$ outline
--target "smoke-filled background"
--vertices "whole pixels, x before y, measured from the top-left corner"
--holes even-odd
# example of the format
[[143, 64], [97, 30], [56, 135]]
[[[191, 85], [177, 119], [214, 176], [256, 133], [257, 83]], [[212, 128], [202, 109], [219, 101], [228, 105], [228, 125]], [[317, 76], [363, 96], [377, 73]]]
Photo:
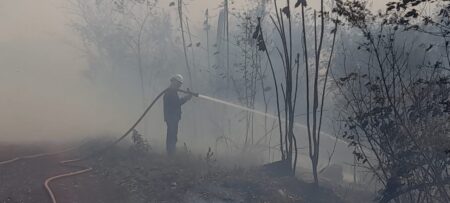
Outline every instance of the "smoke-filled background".
[[[131, 119], [137, 116], [140, 109], [134, 107], [141, 102], [124, 94], [123, 101], [112, 100], [106, 97], [101, 97], [100, 89], [83, 74], [90, 68], [88, 64], [82, 41], [72, 25], [79, 12], [74, 6], [73, 1], [57, 0], [1, 0], [0, 5], [0, 24], [2, 28], [0, 35], [0, 90], [1, 94], [0, 105], [0, 135], [2, 140], [17, 141], [66, 138], [113, 132], [121, 132]], [[217, 21], [218, 9], [221, 1], [188, 1], [187, 7], [191, 20], [197, 23], [196, 27], [201, 26], [203, 22], [204, 10], [209, 7], [213, 22]], [[163, 1], [160, 6], [167, 7], [163, 12], [168, 12], [176, 28], [176, 8], [168, 8], [169, 2]], [[179, 69], [184, 70], [183, 60], [179, 60]], [[178, 30], [172, 30], [173, 34], [179, 36]], [[382, 5], [381, 1], [376, 1], [375, 6]], [[111, 95], [116, 90], [112, 89], [107, 94]], [[125, 105], [126, 100], [131, 105]]]
[[[159, 1], [148, 10], [142, 5], [124, 5], [121, 12], [113, 1], [51, 0], [34, 1], [28, 0], [8, 0], [0, 2], [0, 24], [2, 28], [0, 35], [0, 95], [0, 136], [3, 141], [20, 142], [77, 140], [100, 135], [117, 136], [124, 133], [156, 95], [167, 87], [170, 76], [176, 73], [184, 74], [186, 82], [185, 88], [190, 86], [183, 52], [177, 8], [168, 1]], [[248, 155], [259, 154], [256, 160], [265, 162], [279, 159], [276, 130], [272, 130], [269, 137], [266, 130], [274, 127], [274, 120], [256, 116], [250, 134], [244, 123], [245, 112], [238, 109], [232, 109], [219, 104], [201, 100], [195, 100], [185, 106], [180, 129], [179, 144], [203, 151], [210, 147], [220, 154], [240, 151], [243, 143], [251, 143], [257, 149]], [[235, 103], [240, 102], [239, 86], [241, 81], [233, 81], [233, 87], [229, 88], [223, 78], [225, 63], [224, 31], [220, 29], [223, 4], [219, 1], [185, 1], [184, 20], [190, 26], [184, 28], [188, 47], [189, 66], [192, 70], [194, 91]], [[161, 113], [162, 104], [158, 103], [138, 128], [154, 147], [163, 146], [165, 135], [165, 125]], [[242, 53], [238, 42], [243, 33], [239, 26], [244, 18], [234, 14], [230, 19], [230, 58], [233, 70], [240, 70]], [[252, 1], [233, 1], [230, 8], [233, 12], [242, 14], [245, 9], [257, 16], [260, 10], [271, 10], [271, 4], [259, 4], [256, 8]], [[257, 98], [253, 108], [275, 114], [273, 92], [267, 91], [268, 107], [264, 106], [261, 93], [257, 93]], [[345, 143], [334, 149], [339, 163], [353, 162], [352, 156]], [[325, 137], [322, 146], [322, 161], [326, 162], [333, 149], [335, 140]], [[305, 129], [299, 128], [296, 133], [300, 140], [299, 146], [306, 155], [307, 143]], [[204, 24], [206, 8], [209, 16], [209, 63], [207, 57], [207, 45]], [[305, 108], [300, 95], [297, 121], [304, 124]], [[330, 115], [324, 130], [334, 135]], [[301, 156], [300, 161], [303, 166], [308, 165], [307, 156]], [[375, 9], [384, 4], [376, 1]], [[242, 72], [232, 72], [238, 78]], [[272, 82], [268, 79], [265, 86], [270, 86]], [[275, 38], [271, 40], [276, 44], [279, 39]], [[331, 111], [332, 104], [325, 108]]]
[[[158, 95], [169, 86], [169, 79], [176, 74], [184, 75], [183, 89], [188, 88], [201, 95], [184, 105], [179, 128], [177, 148], [181, 155], [197, 156], [208, 165], [208, 173], [212, 162], [219, 161], [235, 168], [257, 166], [270, 170], [289, 166], [301, 180], [319, 182], [319, 177], [341, 184], [348, 183], [352, 188], [370, 191], [392, 199], [392, 187], [411, 186], [418, 199], [414, 201], [411, 195], [404, 195], [408, 202], [419, 202], [425, 189], [413, 189], [417, 186], [430, 184], [428, 197], [436, 196], [433, 187], [442, 188], [442, 199], [448, 199], [448, 158], [448, 114], [450, 107], [448, 73], [450, 62], [448, 46], [448, 15], [450, 8], [445, 1], [407, 1], [385, 4], [393, 0], [367, 0], [368, 4], [357, 1], [325, 1], [326, 18], [316, 16], [320, 1], [222, 0], [0, 0], [0, 143], [6, 153], [23, 144], [51, 146], [64, 146], [91, 140], [95, 149], [102, 146], [95, 138], [113, 140], [123, 135]], [[158, 101], [129, 137], [120, 143], [129, 146], [131, 156], [138, 158], [137, 148], [148, 156], [149, 145], [153, 152], [164, 154], [166, 135], [162, 101]], [[440, 20], [447, 23], [444, 30], [431, 20]], [[318, 18], [320, 30], [318, 38], [315, 22]], [[275, 192], [283, 196], [284, 191], [277, 186]], [[0, 162], [1, 166], [18, 160]], [[289, 30], [289, 34], [283, 33], [280, 28]]]
[[[83, 138], [102, 135], [117, 136], [126, 131], [156, 95], [167, 87], [170, 76], [181, 72], [189, 82], [183, 51], [176, 6], [171, 6], [169, 1], [160, 1], [153, 5], [151, 10], [136, 7], [141, 5], [125, 5], [122, 12], [113, 1], [53, 0], [34, 1], [30, 0], [5, 0], [0, 3], [0, 24], [2, 28], [0, 35], [0, 124], [0, 136], [3, 141], [19, 142], [79, 140]], [[245, 113], [237, 109], [231, 109], [219, 104], [201, 100], [195, 100], [185, 106], [179, 136], [179, 147], [185, 143], [190, 148], [202, 150], [212, 147], [220, 154], [241, 150], [242, 143], [252, 143], [256, 149], [249, 156], [258, 154], [257, 161], [271, 161], [279, 159], [276, 130], [271, 132], [271, 136], [266, 136], [267, 128], [273, 128], [273, 120], [265, 121], [262, 116], [255, 118], [251, 133], [251, 141], [246, 140], [249, 134], [244, 125]], [[193, 87], [195, 91], [239, 104], [239, 81], [234, 81], [232, 89], [227, 91], [226, 82], [222, 77], [225, 73], [223, 30], [220, 29], [222, 1], [197, 0], [185, 2], [185, 15], [190, 30], [185, 32], [188, 48], [189, 65], [193, 73]], [[163, 146], [165, 127], [161, 111], [162, 105], [160, 102], [138, 128], [154, 147]], [[242, 33], [237, 25], [242, 23], [242, 17], [230, 15], [230, 48], [231, 66], [238, 70], [242, 55], [238, 40]], [[257, 16], [262, 7], [253, 7], [252, 1], [233, 1], [231, 10], [237, 13], [247, 10]], [[345, 143], [335, 148], [336, 163], [352, 163], [353, 158]], [[321, 150], [323, 165], [332, 152], [335, 141], [329, 137], [324, 139]], [[210, 54], [208, 67], [204, 21], [206, 8], [208, 10], [210, 30], [209, 43]], [[300, 128], [295, 131], [300, 140], [299, 146], [305, 155], [307, 147], [305, 129]], [[304, 124], [305, 106], [300, 102], [304, 100], [300, 95], [297, 121]], [[275, 114], [273, 92], [268, 91], [268, 112]], [[264, 111], [261, 92], [253, 108]], [[334, 135], [330, 115], [324, 130]], [[301, 156], [300, 161], [305, 168], [309, 163], [307, 156]], [[380, 1], [375, 1], [374, 10], [384, 4]], [[261, 4], [264, 10], [270, 10], [270, 4]], [[272, 43], [276, 44], [279, 39], [274, 38]], [[327, 109], [331, 111], [332, 105], [327, 105]], [[268, 80], [266, 86], [270, 86], [272, 82]], [[240, 72], [232, 72], [238, 76]], [[191, 85], [188, 81], [186, 87]]]
[[68, 25], [68, 15], [63, 6], [65, 2], [56, 0], [34, 1], [8, 1], [0, 1], [0, 22], [2, 29], [0, 36], [0, 90], [2, 95], [0, 100], [1, 112], [1, 139], [9, 141], [29, 141], [34, 140], [67, 138], [106, 131], [109, 118], [101, 115], [102, 107], [94, 96], [97, 90], [80, 74], [87, 68], [85, 59], [77, 49], [79, 41], [77, 36]]

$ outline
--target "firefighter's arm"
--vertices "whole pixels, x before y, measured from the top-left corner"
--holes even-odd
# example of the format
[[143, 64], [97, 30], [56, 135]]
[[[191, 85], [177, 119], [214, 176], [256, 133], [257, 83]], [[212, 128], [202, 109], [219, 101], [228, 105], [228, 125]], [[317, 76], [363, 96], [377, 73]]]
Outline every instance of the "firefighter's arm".
[[180, 99], [180, 105], [183, 105], [184, 104], [192, 98], [192, 95], [188, 95]]
[[[188, 94], [188, 95], [180, 99], [180, 105], [183, 105], [184, 104], [192, 98], [192, 94]], [[188, 87], [187, 91], [189, 92], [190, 91]]]

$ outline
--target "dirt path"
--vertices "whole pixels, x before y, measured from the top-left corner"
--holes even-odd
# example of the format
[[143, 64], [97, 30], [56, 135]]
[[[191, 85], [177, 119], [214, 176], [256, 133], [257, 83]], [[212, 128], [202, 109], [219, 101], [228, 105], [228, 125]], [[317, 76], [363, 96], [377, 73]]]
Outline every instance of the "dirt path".
[[[33, 159], [23, 160], [12, 163], [6, 165], [0, 166], [0, 203], [45, 203], [50, 201], [43, 184], [47, 178], [64, 173], [75, 171], [79, 169], [59, 165], [59, 161], [68, 158], [61, 155]], [[125, 196], [120, 188], [103, 179], [96, 176], [95, 173], [88, 173], [77, 176], [53, 181], [50, 185], [54, 192], [56, 197], [59, 202], [66, 203], [81, 203], [124, 202]], [[0, 161], [18, 156], [24, 155], [24, 150], [18, 150], [9, 148], [7, 155], [0, 150]], [[78, 163], [85, 166], [88, 163]], [[33, 151], [40, 151], [38, 150], [30, 150]]]

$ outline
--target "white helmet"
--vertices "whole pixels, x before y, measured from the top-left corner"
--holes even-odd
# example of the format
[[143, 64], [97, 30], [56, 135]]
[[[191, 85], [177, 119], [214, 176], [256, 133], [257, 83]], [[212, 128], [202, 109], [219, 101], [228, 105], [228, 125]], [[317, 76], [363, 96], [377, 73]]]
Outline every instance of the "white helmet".
[[177, 74], [173, 76], [172, 77], [170, 80], [171, 81], [177, 81], [178, 82], [183, 83], [184, 79], [182, 75], [178, 74]]

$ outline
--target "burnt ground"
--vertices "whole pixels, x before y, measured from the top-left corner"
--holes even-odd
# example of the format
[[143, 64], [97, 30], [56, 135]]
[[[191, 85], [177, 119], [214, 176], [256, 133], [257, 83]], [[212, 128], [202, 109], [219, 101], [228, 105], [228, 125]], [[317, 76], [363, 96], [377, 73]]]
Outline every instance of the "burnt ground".
[[[211, 156], [197, 156], [185, 151], [172, 158], [153, 152], [146, 152], [127, 147], [115, 147], [102, 156], [95, 159], [76, 163], [82, 167], [94, 167], [93, 171], [82, 175], [56, 180], [50, 184], [59, 202], [70, 203], [97, 203], [106, 202], [110, 203], [171, 202], [310, 202], [324, 202], [331, 203], [344, 201], [330, 189], [317, 189], [312, 185], [291, 177], [277, 177], [269, 176], [259, 168], [244, 169], [237, 167], [227, 167], [222, 165]], [[23, 160], [0, 166], [0, 203], [9, 202], [39, 203], [51, 202], [43, 186], [45, 179], [52, 176], [77, 170], [81, 168], [62, 166], [59, 161], [76, 157], [86, 152], [86, 148], [73, 152], [33, 159]], [[51, 150], [43, 147], [35, 147], [1, 146], [0, 151], [0, 161], [21, 155]]]
[[[72, 153], [65, 153], [65, 154], [49, 156], [32, 159], [21, 160], [8, 164], [0, 166], [0, 203], [40, 203], [51, 202], [47, 194], [43, 184], [46, 179], [53, 176], [74, 171], [80, 170], [80, 168], [63, 166], [59, 164], [59, 160], [64, 160], [72, 157]], [[100, 178], [96, 173], [87, 173], [82, 175], [64, 179], [56, 180], [50, 183], [56, 197], [59, 202], [79, 203], [100, 202], [122, 202], [124, 195], [120, 187], [117, 187], [106, 179]], [[51, 149], [40, 146], [30, 146], [0, 145], [0, 160], [7, 160], [14, 157], [50, 151], [58, 151], [58, 149]], [[79, 163], [83, 165], [88, 163]]]

